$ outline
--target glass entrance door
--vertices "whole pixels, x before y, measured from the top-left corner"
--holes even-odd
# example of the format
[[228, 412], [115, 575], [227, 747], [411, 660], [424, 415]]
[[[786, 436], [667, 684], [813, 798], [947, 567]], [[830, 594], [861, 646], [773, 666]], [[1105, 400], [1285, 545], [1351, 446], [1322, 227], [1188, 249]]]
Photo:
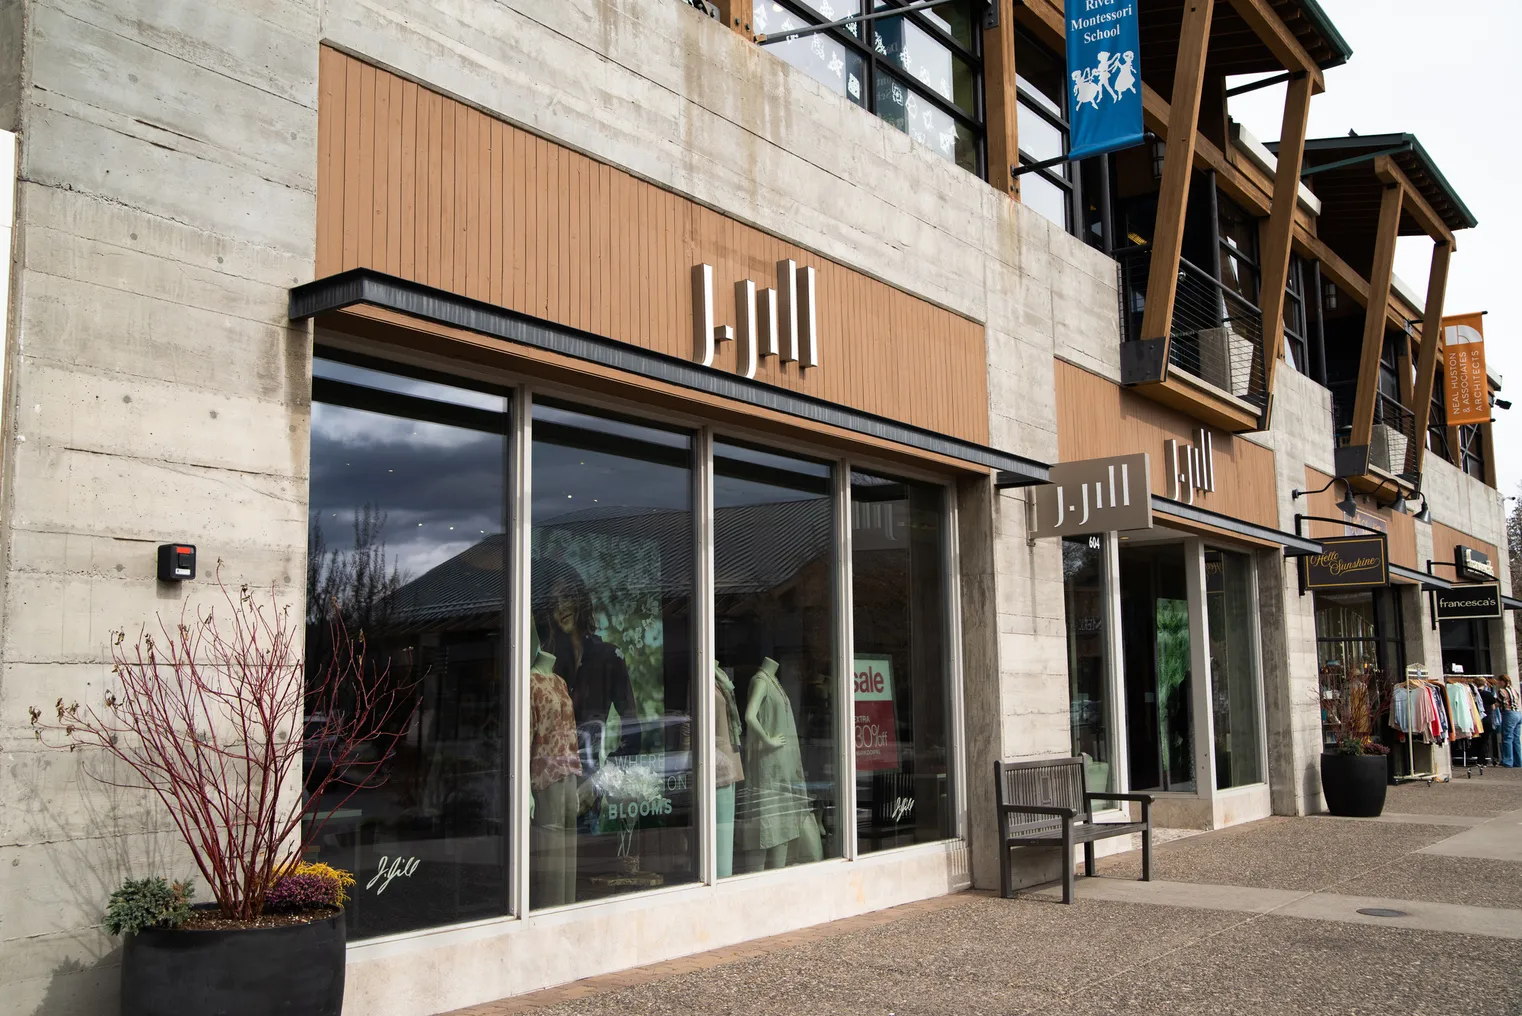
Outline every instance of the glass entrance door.
[[1196, 791], [1192, 701], [1192, 663], [1185, 545], [1181, 543], [1122, 545], [1119, 554], [1122, 635], [1125, 661], [1125, 682], [1130, 790], [1143, 792], [1153, 790], [1187, 792]]

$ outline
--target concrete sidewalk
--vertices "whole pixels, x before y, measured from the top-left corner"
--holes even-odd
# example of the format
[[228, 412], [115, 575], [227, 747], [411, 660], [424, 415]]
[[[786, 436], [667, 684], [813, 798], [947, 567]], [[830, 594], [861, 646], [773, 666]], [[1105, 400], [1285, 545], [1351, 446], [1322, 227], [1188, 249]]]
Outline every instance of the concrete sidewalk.
[[[1066, 908], [1049, 891], [1010, 901], [970, 892], [460, 1011], [456, 1016], [500, 1016], [531, 1012], [548, 1016], [702, 1013], [735, 1016], [844, 1013], [884, 1016], [1063, 1014], [1210, 1014], [1519, 1014], [1522, 1002], [1522, 771], [1488, 769], [1485, 775], [1444, 785], [1392, 787], [1385, 815], [1376, 820], [1278, 818], [1167, 842], [1155, 849], [1153, 883], [1136, 882], [1140, 859], [1133, 853], [1100, 860], [1100, 878], [1079, 881], [1078, 903]], [[1372, 908], [1400, 912], [1392, 917], [1358, 912]]]

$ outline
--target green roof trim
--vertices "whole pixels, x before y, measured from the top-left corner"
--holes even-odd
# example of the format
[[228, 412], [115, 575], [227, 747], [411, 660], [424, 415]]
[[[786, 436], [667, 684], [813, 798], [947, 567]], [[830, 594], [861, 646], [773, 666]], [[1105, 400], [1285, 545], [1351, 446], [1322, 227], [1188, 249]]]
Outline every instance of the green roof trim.
[[[1314, 171], [1319, 161], [1330, 167], [1333, 161], [1341, 165], [1347, 157], [1361, 155], [1367, 158], [1390, 151], [1399, 151], [1397, 158], [1409, 153], [1433, 187], [1437, 188], [1452, 206], [1454, 217], [1445, 224], [1452, 230], [1474, 228], [1478, 221], [1414, 134], [1398, 133], [1375, 135], [1357, 135], [1306, 140], [1304, 147], [1306, 169]], [[1322, 160], [1312, 160], [1311, 153], [1337, 153]], [[1274, 142], [1264, 146], [1277, 155], [1280, 143]]]
[[1353, 50], [1321, 7], [1317, 0], [1300, 0], [1301, 7], [1315, 29], [1333, 51], [1333, 58], [1321, 65], [1323, 70], [1345, 64], [1351, 58]]

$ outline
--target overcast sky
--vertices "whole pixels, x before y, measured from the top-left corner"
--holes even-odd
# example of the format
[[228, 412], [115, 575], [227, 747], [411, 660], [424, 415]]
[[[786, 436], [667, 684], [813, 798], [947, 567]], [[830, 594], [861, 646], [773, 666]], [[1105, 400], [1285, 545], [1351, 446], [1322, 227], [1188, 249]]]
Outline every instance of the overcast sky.
[[[1319, 0], [1354, 52], [1349, 62], [1326, 73], [1326, 91], [1311, 100], [1310, 137], [1346, 136], [1350, 129], [1360, 134], [1413, 133], [1480, 223], [1477, 228], [1458, 233], [1446, 298], [1445, 314], [1485, 311], [1486, 358], [1492, 373], [1502, 375], [1502, 397], [1517, 402], [1510, 412], [1497, 409], [1494, 437], [1498, 460], [1498, 483], [1503, 493], [1516, 494], [1522, 477], [1522, 315], [1515, 301], [1522, 286], [1515, 240], [1522, 238], [1522, 212], [1517, 175], [1522, 162], [1515, 40], [1522, 35], [1522, 3], [1517, 0], [1457, 0], [1441, 5], [1425, 0]], [[1231, 99], [1231, 114], [1262, 140], [1279, 137], [1285, 89], [1280, 85]], [[1401, 239], [1395, 272], [1419, 294], [1425, 295], [1432, 244], [1424, 236]]]

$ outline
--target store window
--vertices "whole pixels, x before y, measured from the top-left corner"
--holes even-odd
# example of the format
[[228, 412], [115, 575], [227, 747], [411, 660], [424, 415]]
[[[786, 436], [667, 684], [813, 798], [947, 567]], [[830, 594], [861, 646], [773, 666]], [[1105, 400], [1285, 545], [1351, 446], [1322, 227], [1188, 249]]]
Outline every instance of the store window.
[[532, 815], [530, 867], [531, 907], [546, 907], [692, 881], [697, 878], [697, 842], [693, 822], [691, 690], [695, 663], [693, 620], [695, 545], [692, 435], [553, 402], [535, 402], [532, 421], [531, 632], [536, 644], [530, 678]]
[[1220, 550], [1205, 551], [1206, 598], [1211, 669], [1216, 785], [1222, 789], [1264, 782], [1260, 745], [1261, 709], [1253, 562], [1247, 554]]
[[1440, 623], [1440, 634], [1443, 672], [1450, 673], [1490, 675], [1494, 673], [1491, 654], [1490, 625], [1488, 621], [1473, 619], [1445, 621]]
[[[392, 757], [377, 769], [358, 765], [331, 784], [317, 846], [319, 859], [353, 872], [358, 880], [346, 911], [350, 937], [354, 940], [507, 913], [506, 757], [508, 721], [506, 620], [509, 567], [504, 466], [509, 444], [508, 396], [500, 393], [319, 357], [314, 361], [310, 469], [307, 644], [308, 673], [319, 672], [332, 659], [327, 626], [336, 610], [353, 636], [364, 636], [368, 667], [409, 692], [413, 708], [399, 712], [405, 727]], [[306, 775], [333, 764], [321, 744], [307, 745]]]
[[831, 465], [729, 442], [714, 443], [715, 722], [716, 826], [719, 877], [840, 856], [840, 755], [838, 735], [834, 479]]
[[858, 845], [861, 853], [947, 838], [954, 834], [949, 775], [951, 712], [947, 665], [946, 505], [943, 487], [855, 471], [851, 473], [853, 654]]
[[[1020, 166], [1028, 166], [1064, 157], [1069, 149], [1070, 127], [1066, 115], [1066, 67], [1064, 57], [1045, 46], [1017, 26], [1014, 30], [1017, 102], [1017, 125]], [[1064, 162], [1047, 168], [1030, 170], [1019, 178], [1021, 202], [1067, 231], [1074, 230], [1075, 185], [1073, 164]]]
[[1399, 597], [1393, 589], [1379, 589], [1371, 591], [1315, 592], [1315, 608], [1318, 662], [1323, 700], [1323, 734], [1325, 744], [1334, 744], [1334, 734], [1325, 721], [1329, 711], [1337, 704], [1326, 699], [1332, 689], [1346, 686], [1348, 678], [1361, 675], [1371, 686], [1384, 687], [1404, 674], [1403, 620]]
[[1132, 791], [1194, 792], [1197, 788], [1193, 734], [1192, 647], [1185, 543], [1122, 545], [1119, 556], [1122, 632], [1124, 646], [1129, 786]]
[[[868, 109], [940, 156], [979, 176], [983, 174], [983, 126], [981, 68], [981, 33], [968, 4], [956, 3], [939, 8], [862, 22], [796, 39], [767, 43], [765, 48], [856, 104]], [[792, 29], [844, 19], [864, 13], [860, 0], [753, 0], [752, 23], [756, 33], [779, 37]], [[905, 0], [876, 0], [874, 10], [908, 5]]]
[[1118, 791], [1118, 773], [1114, 757], [1110, 723], [1111, 705], [1108, 642], [1108, 607], [1104, 539], [1103, 535], [1064, 538], [1062, 544], [1071, 723], [1072, 753], [1085, 761], [1088, 791]]

